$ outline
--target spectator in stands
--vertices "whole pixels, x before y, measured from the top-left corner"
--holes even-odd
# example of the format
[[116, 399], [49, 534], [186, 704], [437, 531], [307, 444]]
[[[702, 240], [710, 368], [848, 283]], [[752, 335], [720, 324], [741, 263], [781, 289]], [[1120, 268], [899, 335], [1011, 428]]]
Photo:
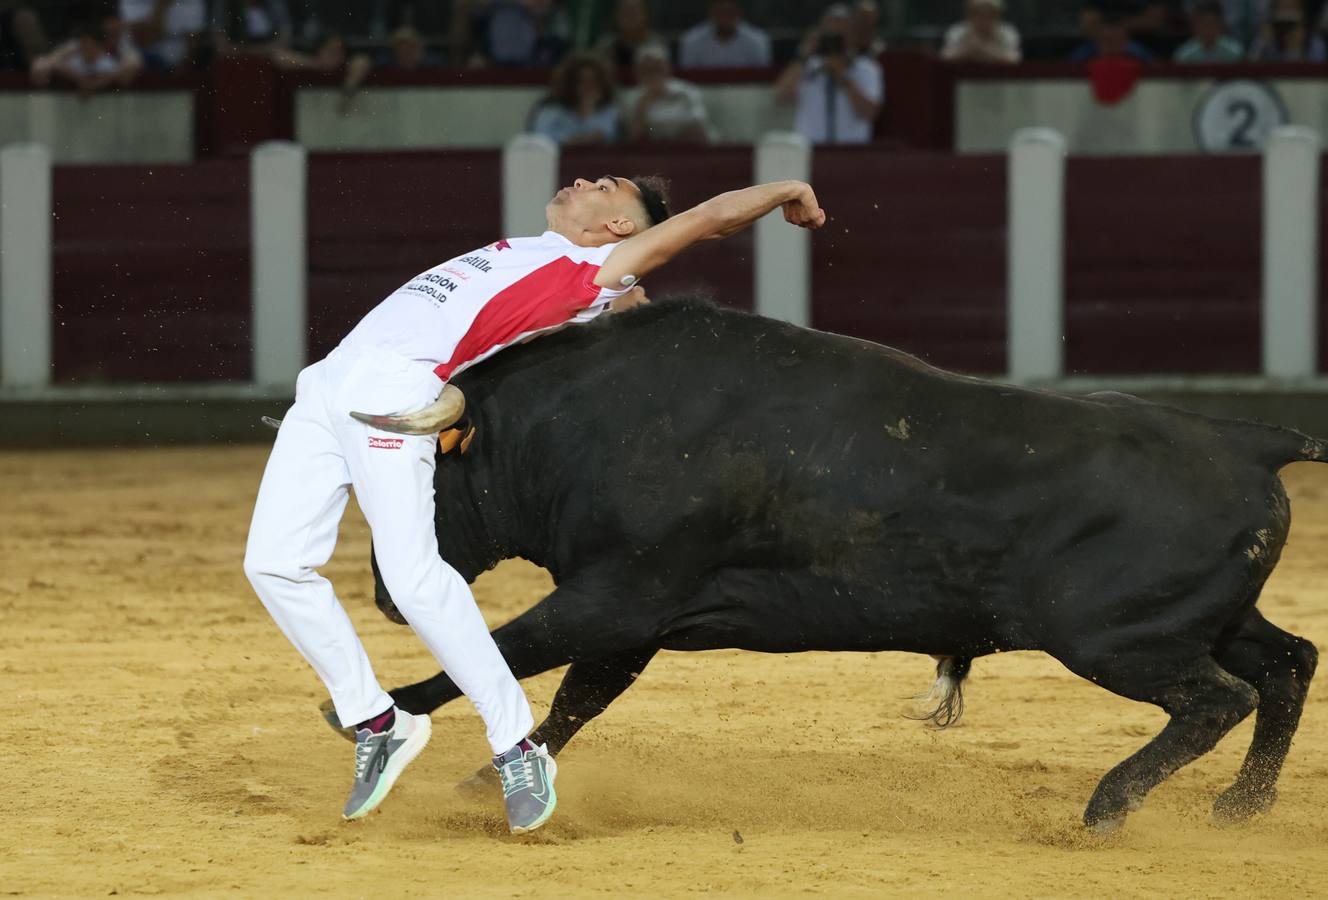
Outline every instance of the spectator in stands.
[[568, 51], [570, 28], [566, 16], [554, 0], [489, 0], [477, 15], [477, 51], [470, 61], [471, 66], [488, 64], [505, 67], [553, 67]]
[[607, 63], [596, 54], [578, 54], [570, 57], [554, 72], [551, 95], [536, 108], [533, 114], [530, 130], [543, 135], [562, 145], [612, 144], [618, 140], [621, 126], [619, 109], [615, 102], [612, 75]]
[[645, 0], [618, 0], [614, 8], [613, 24], [612, 29], [601, 37], [595, 48], [616, 70], [635, 65], [638, 51], [647, 45], [664, 45], [664, 39], [652, 30], [650, 10]]
[[1013, 64], [1022, 61], [1021, 37], [1015, 28], [1002, 20], [1005, 9], [1004, 0], [967, 0], [965, 20], [949, 28], [946, 33], [941, 55], [943, 59], [954, 61]]
[[871, 142], [884, 94], [883, 73], [879, 62], [870, 56], [849, 54], [847, 37], [851, 24], [851, 14], [844, 4], [835, 4], [826, 10], [818, 27], [810, 32], [800, 45], [799, 56], [781, 75], [775, 86], [776, 100], [783, 104], [797, 103], [796, 126], [798, 131], [815, 144], [858, 144]]
[[[1261, 24], [1267, 20], [1271, 7], [1271, 0], [1220, 0], [1223, 7], [1223, 16], [1228, 34], [1243, 47], [1247, 46], [1257, 37]], [[1208, 0], [1186, 0], [1186, 11], [1192, 14]]]
[[1153, 61], [1153, 56], [1149, 50], [1131, 38], [1128, 28], [1126, 13], [1115, 7], [1099, 8], [1099, 15], [1090, 22], [1089, 38], [1074, 51], [1069, 58], [1071, 62], [1085, 62], [1106, 58], [1131, 58], [1143, 62]]
[[293, 71], [337, 72], [347, 65], [347, 46], [344, 38], [340, 34], [329, 33], [319, 42], [313, 54], [305, 53], [282, 47], [277, 47], [272, 50], [272, 61], [280, 68]]
[[852, 25], [848, 35], [850, 52], [855, 55], [865, 55], [879, 59], [886, 51], [886, 43], [880, 34], [880, 10], [877, 0], [857, 0], [852, 9]]
[[1195, 6], [1192, 16], [1192, 37], [1177, 50], [1174, 59], [1177, 63], [1234, 63], [1244, 59], [1244, 49], [1240, 43], [1226, 34], [1223, 8], [1219, 0], [1207, 0]]
[[40, 20], [34, 11], [24, 5], [0, 9], [0, 70], [10, 69], [27, 71], [47, 47], [47, 39]]
[[135, 45], [141, 49], [146, 67], [158, 71], [167, 71], [197, 65], [203, 46], [203, 38], [208, 26], [205, 0], [119, 0], [120, 18], [128, 26]]
[[130, 84], [143, 68], [142, 58], [129, 39], [116, 15], [81, 22], [75, 27], [73, 38], [33, 62], [30, 72], [33, 83], [41, 87], [49, 84], [53, 77], [74, 84], [81, 93], [88, 94], [101, 90]]
[[428, 48], [419, 32], [409, 26], [401, 26], [391, 34], [389, 51], [381, 51], [375, 54], [357, 53], [350, 58], [346, 65], [346, 73], [342, 86], [343, 95], [341, 109], [343, 115], [348, 113], [354, 96], [375, 69], [388, 69], [410, 72], [442, 65], [442, 59], [436, 52]]
[[736, 0], [710, 0], [707, 20], [684, 33], [679, 43], [679, 64], [681, 68], [764, 67], [772, 64], [771, 42], [767, 33], [743, 21], [741, 4]]
[[218, 53], [270, 53], [273, 48], [289, 46], [292, 33], [292, 21], [285, 0], [213, 0], [211, 24], [214, 46]]
[[657, 43], [644, 45], [637, 51], [634, 69], [638, 87], [627, 95], [624, 106], [627, 111], [627, 140], [634, 142], [667, 142], [705, 144], [712, 138], [704, 102], [700, 92], [695, 86], [672, 76], [667, 46]]
[[1301, 0], [1276, 0], [1268, 18], [1250, 51], [1250, 60], [1265, 62], [1324, 62], [1328, 57], [1323, 36], [1308, 27]]

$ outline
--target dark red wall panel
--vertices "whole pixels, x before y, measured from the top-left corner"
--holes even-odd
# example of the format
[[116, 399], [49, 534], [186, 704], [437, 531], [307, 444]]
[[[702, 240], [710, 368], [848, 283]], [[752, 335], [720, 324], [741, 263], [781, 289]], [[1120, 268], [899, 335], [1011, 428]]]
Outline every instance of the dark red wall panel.
[[[657, 174], [670, 179], [672, 211], [682, 211], [719, 193], [749, 186], [752, 181], [752, 152], [750, 147], [719, 147], [713, 148], [667, 147], [663, 148], [595, 148], [567, 149], [561, 156], [561, 186], [568, 185], [577, 177], [592, 179], [607, 174], [626, 176]], [[749, 310], [754, 304], [753, 236], [750, 230], [721, 241], [705, 242], [690, 249], [680, 258], [642, 282], [650, 295], [661, 296], [671, 292], [701, 290], [718, 302]]]
[[188, 382], [247, 379], [250, 374], [249, 309], [250, 282], [248, 160], [215, 160], [180, 166], [123, 166], [57, 167], [54, 172], [53, 357], [56, 382]]
[[312, 155], [309, 168], [309, 289], [310, 359], [327, 354], [368, 310], [415, 274], [460, 254], [501, 238], [501, 188], [499, 154], [490, 150], [473, 152], [329, 155]]
[[1319, 264], [1318, 345], [1319, 372], [1328, 372], [1328, 154], [1321, 159], [1320, 177], [1319, 230], [1319, 249], [1318, 254]]
[[1006, 171], [1004, 158], [889, 153], [875, 148], [819, 148], [815, 154], [812, 184], [829, 216], [828, 224], [813, 235], [813, 325], [820, 329], [862, 337], [912, 352], [939, 366], [989, 374], [1005, 370]]
[[1261, 163], [1257, 157], [1195, 157], [1071, 158], [1067, 170], [1066, 247], [1066, 369], [1075, 374], [1254, 373], [1260, 369]]

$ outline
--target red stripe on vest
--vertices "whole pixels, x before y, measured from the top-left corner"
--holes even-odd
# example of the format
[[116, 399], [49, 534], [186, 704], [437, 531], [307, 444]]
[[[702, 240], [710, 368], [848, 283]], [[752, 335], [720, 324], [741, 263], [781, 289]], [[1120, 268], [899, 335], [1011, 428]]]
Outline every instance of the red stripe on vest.
[[448, 361], [434, 368], [438, 377], [445, 381], [460, 367], [494, 348], [509, 344], [522, 334], [564, 324], [590, 305], [599, 296], [600, 288], [593, 283], [600, 267], [588, 262], [576, 262], [566, 257], [540, 267], [495, 295], [482, 309]]

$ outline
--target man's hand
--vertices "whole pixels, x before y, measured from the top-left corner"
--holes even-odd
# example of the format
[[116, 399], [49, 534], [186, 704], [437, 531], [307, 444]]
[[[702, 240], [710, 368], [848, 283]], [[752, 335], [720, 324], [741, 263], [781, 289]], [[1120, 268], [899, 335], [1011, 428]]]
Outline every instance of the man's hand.
[[743, 230], [771, 211], [782, 208], [787, 221], [800, 227], [818, 228], [827, 220], [810, 186], [800, 181], [784, 181], [755, 186], [722, 194], [624, 240], [612, 251], [594, 279], [594, 283], [602, 287], [616, 287], [627, 277], [642, 278], [699, 241], [723, 238]]
[[786, 222], [801, 227], [812, 229], [816, 229], [825, 224], [826, 214], [819, 206], [814, 193], [810, 185], [802, 185], [805, 189], [802, 195], [783, 204], [783, 210]]
[[640, 286], [636, 286], [629, 291], [613, 300], [610, 307], [610, 312], [619, 313], [637, 306], [650, 303], [644, 289]]

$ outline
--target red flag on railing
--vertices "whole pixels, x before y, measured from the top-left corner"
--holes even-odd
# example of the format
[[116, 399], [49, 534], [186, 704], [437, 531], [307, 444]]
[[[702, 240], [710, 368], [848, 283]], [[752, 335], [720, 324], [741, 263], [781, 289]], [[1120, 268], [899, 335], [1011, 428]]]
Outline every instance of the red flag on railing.
[[1140, 60], [1124, 57], [1108, 57], [1090, 61], [1087, 65], [1095, 99], [1103, 105], [1115, 105], [1130, 95], [1140, 75], [1141, 65]]

